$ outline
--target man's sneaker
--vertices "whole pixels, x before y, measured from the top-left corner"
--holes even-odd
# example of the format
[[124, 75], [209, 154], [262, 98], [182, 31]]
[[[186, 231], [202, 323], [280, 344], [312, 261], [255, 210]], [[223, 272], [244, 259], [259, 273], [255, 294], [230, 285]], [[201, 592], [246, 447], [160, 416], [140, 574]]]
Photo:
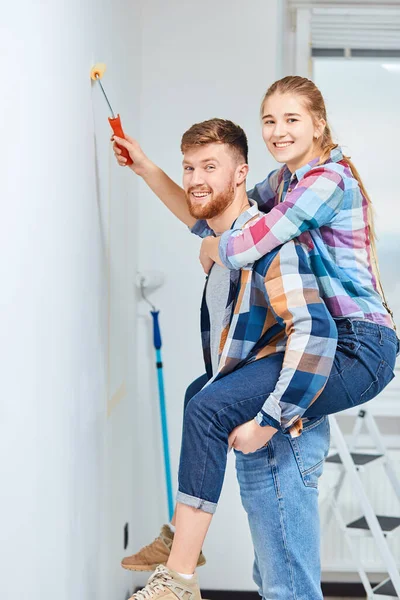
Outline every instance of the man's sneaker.
[[[168, 525], [163, 525], [160, 535], [149, 545], [144, 547], [137, 553], [123, 559], [121, 563], [122, 567], [129, 570], [138, 571], [154, 571], [158, 565], [164, 565], [167, 563], [170, 553], [174, 536], [174, 534], [171, 530]], [[207, 562], [202, 552], [201, 552], [198, 560], [197, 567], [202, 566]]]
[[186, 579], [182, 577], [177, 573], [169, 569], [163, 565], [159, 565], [149, 579], [147, 585], [141, 590], [135, 593], [131, 596], [130, 600], [181, 600], [185, 597], [185, 600], [202, 600], [198, 582], [197, 574], [195, 573], [191, 579]]

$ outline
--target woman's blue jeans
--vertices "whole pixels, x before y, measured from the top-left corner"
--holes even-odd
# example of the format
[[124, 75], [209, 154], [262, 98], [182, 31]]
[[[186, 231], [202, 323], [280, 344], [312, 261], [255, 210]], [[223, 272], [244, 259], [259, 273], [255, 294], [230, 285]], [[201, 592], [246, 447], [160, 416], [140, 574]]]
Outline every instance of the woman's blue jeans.
[[[224, 479], [228, 447], [228, 436], [235, 427], [253, 419], [262, 407], [267, 396], [273, 392], [282, 367], [283, 354], [279, 353], [245, 365], [204, 388], [200, 388], [207, 380], [206, 375], [195, 382], [187, 391], [185, 405], [179, 475], [179, 488], [177, 501], [211, 513], [215, 512]], [[305, 413], [304, 418], [316, 418], [362, 404], [374, 397], [391, 381], [398, 347], [398, 342], [395, 332], [389, 328], [366, 321], [343, 319], [337, 322], [338, 334], [338, 345], [333, 367], [328, 382], [319, 398]]]
[[[398, 349], [398, 340], [392, 330], [369, 322], [344, 319], [337, 322], [339, 342], [335, 360], [329, 380], [322, 394], [307, 412], [302, 436], [293, 439], [279, 430], [264, 448], [250, 454], [236, 453], [236, 467], [243, 506], [247, 513], [255, 552], [254, 577], [262, 600], [323, 600], [320, 585], [320, 543], [318, 501], [318, 482], [329, 447], [329, 421], [325, 415], [364, 403], [377, 395], [393, 377], [393, 370]], [[282, 355], [273, 355], [237, 370], [203, 389], [208, 377], [204, 375], [191, 384], [186, 392], [182, 448], [179, 475], [179, 489], [177, 501], [211, 512], [215, 510], [224, 478], [229, 432], [238, 425], [253, 418], [276, 383], [282, 363]]]

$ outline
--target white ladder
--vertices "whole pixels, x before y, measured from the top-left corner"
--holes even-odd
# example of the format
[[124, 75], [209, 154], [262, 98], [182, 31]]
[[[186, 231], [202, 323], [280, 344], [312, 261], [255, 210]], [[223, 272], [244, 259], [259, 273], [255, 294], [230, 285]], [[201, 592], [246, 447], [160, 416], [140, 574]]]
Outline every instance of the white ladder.
[[[328, 457], [325, 462], [337, 465], [341, 470], [337, 483], [330, 491], [329, 498], [333, 512], [344, 535], [353, 557], [361, 580], [366, 591], [368, 600], [392, 600], [396, 598], [400, 599], [400, 573], [393, 555], [387, 543], [387, 537], [393, 533], [400, 525], [400, 483], [388, 456], [380, 431], [372, 414], [365, 409], [358, 412], [352, 434], [352, 442], [349, 448], [334, 415], [330, 415], [331, 436], [338, 453]], [[384, 516], [376, 515], [363, 485], [359, 474], [370, 464], [377, 460], [381, 461], [395, 493], [399, 501], [399, 514], [395, 516]], [[373, 588], [371, 585], [353, 540], [355, 535], [366, 535], [373, 536], [389, 577]], [[346, 476], [350, 482], [352, 492], [358, 499], [363, 517], [346, 524], [338, 505], [338, 498]], [[354, 452], [357, 446], [357, 439], [364, 423], [378, 453], [372, 454]]]

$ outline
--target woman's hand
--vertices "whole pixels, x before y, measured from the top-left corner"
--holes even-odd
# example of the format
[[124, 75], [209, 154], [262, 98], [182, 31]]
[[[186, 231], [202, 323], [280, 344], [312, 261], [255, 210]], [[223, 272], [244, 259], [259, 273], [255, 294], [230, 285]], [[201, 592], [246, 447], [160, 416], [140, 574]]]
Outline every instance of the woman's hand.
[[202, 266], [205, 273], [208, 274], [215, 261], [222, 266], [224, 266], [219, 257], [219, 237], [207, 236], [209, 237], [204, 238], [201, 245], [200, 254], [199, 258]]
[[240, 451], [246, 454], [254, 452], [266, 445], [278, 430], [271, 426], [260, 426], [254, 419], [233, 429], [228, 438], [229, 447]]

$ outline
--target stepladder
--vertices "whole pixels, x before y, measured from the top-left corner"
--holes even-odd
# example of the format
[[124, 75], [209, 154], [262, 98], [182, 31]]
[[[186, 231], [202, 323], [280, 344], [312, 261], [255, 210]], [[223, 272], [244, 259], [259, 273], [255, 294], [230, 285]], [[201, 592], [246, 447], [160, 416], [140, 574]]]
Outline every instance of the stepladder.
[[[327, 493], [331, 509], [327, 517], [334, 516], [345, 539], [368, 599], [385, 600], [396, 598], [400, 599], [400, 556], [395, 556], [388, 542], [391, 536], [400, 535], [400, 482], [374, 415], [367, 408], [358, 411], [350, 438], [350, 443], [346, 439], [335, 416], [330, 414], [331, 445], [335, 450], [326, 460], [326, 464], [338, 469], [335, 483]], [[397, 508], [394, 514], [387, 515], [377, 514], [363, 481], [364, 474], [374, 462], [376, 477], [387, 477], [394, 500], [394, 504]], [[359, 553], [355, 538], [362, 536], [371, 538], [380, 556], [387, 575], [378, 585], [370, 583], [370, 579]], [[345, 486], [350, 486], [351, 493], [356, 499], [360, 513], [357, 519], [347, 522], [340, 502]], [[374, 448], [372, 452], [365, 452], [359, 445], [361, 429], [366, 430]]]

